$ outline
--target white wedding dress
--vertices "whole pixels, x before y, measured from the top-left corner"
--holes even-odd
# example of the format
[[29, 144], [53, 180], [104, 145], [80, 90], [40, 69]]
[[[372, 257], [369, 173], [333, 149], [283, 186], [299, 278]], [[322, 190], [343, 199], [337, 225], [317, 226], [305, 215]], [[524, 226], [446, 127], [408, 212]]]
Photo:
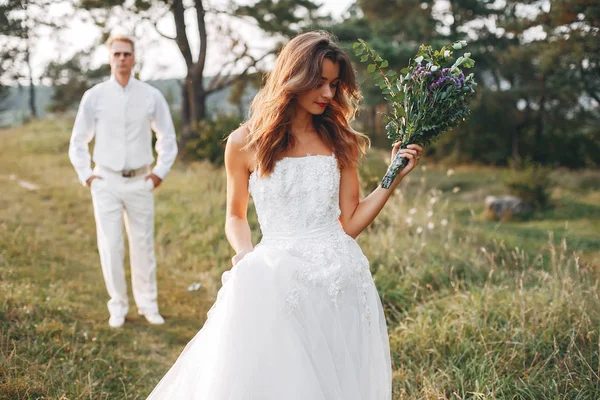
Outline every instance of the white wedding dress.
[[335, 156], [308, 156], [300, 158], [285, 158], [276, 163], [273, 174], [262, 178], [254, 172], [250, 177], [249, 189], [254, 201], [263, 236], [254, 250], [222, 277], [223, 285], [203, 327], [185, 348], [176, 362], [148, 398], [153, 400], [391, 400], [391, 366], [387, 330], [382, 306], [371, 275], [368, 262], [355, 240], [345, 234], [338, 221], [340, 173]]

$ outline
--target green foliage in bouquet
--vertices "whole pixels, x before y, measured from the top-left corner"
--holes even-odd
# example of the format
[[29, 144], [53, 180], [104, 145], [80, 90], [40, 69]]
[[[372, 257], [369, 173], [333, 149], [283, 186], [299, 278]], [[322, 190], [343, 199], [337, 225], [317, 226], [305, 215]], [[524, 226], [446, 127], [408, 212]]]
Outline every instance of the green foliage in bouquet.
[[[390, 114], [385, 114], [387, 135], [394, 143], [401, 142], [401, 149], [411, 144], [427, 145], [439, 137], [442, 133], [464, 121], [470, 114], [468, 103], [475, 91], [476, 83], [472, 73], [466, 76], [461, 68], [471, 68], [475, 65], [468, 52], [455, 59], [453, 55], [454, 50], [460, 50], [467, 45], [466, 41], [460, 41], [436, 50], [429, 46], [421, 45], [417, 54], [410, 60], [409, 65], [398, 73], [388, 69], [389, 63], [364, 41], [360, 39], [352, 46], [357, 56], [361, 57], [361, 62], [368, 62], [367, 71], [373, 78], [392, 110]], [[409, 161], [398, 155], [393, 161], [382, 181], [382, 187], [389, 188], [399, 172]]]

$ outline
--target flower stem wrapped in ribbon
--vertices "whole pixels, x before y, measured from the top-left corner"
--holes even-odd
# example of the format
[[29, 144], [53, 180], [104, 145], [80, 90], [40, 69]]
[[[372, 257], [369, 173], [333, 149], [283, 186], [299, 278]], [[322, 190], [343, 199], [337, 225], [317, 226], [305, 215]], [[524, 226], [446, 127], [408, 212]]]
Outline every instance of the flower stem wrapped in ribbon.
[[[471, 68], [475, 65], [468, 52], [454, 60], [453, 51], [462, 49], [467, 45], [466, 41], [459, 41], [435, 51], [429, 46], [421, 45], [418, 52], [410, 61], [408, 67], [401, 70], [399, 74], [392, 70], [387, 70], [388, 62], [380, 57], [378, 53], [364, 41], [360, 39], [353, 45], [356, 55], [361, 57], [361, 62], [368, 62], [367, 70], [372, 76], [391, 108], [391, 114], [385, 114], [387, 135], [394, 143], [401, 142], [401, 149], [410, 144], [426, 145], [437, 139], [442, 133], [464, 121], [471, 113], [468, 104], [475, 91], [476, 83], [472, 73], [466, 76], [461, 68]], [[401, 169], [409, 162], [406, 158], [397, 155], [391, 164], [381, 183], [382, 188], [389, 188]]]

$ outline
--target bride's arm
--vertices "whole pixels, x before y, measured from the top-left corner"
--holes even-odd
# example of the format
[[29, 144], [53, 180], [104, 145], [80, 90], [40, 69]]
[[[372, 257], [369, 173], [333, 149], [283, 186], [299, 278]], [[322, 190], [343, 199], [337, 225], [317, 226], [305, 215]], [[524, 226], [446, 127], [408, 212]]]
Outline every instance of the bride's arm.
[[[340, 195], [340, 208], [341, 212], [340, 221], [345, 232], [351, 237], [356, 238], [376, 217], [380, 212], [390, 197], [394, 189], [398, 186], [401, 181], [418, 163], [422, 150], [421, 146], [415, 145], [409, 145], [407, 149], [400, 150], [400, 153], [409, 160], [408, 164], [398, 175], [389, 189], [385, 189], [379, 186], [364, 199], [360, 202], [359, 195], [359, 189], [358, 170], [356, 166], [344, 168], [341, 172]], [[395, 145], [392, 154], [392, 161], [398, 151], [399, 143]]]
[[251, 231], [247, 219], [247, 209], [249, 198], [248, 182], [250, 174], [249, 170], [250, 160], [249, 153], [243, 149], [248, 131], [246, 127], [240, 127], [229, 136], [225, 150], [225, 164], [227, 176], [227, 193], [226, 214], [225, 231], [228, 241], [236, 252], [236, 256], [232, 257], [233, 264], [237, 263], [244, 255], [253, 250], [251, 238]]

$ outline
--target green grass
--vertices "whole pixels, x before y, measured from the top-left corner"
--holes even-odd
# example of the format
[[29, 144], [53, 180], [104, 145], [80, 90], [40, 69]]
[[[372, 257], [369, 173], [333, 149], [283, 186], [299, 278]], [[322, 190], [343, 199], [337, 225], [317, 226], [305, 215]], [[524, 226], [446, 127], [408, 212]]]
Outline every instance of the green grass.
[[[425, 165], [408, 178], [373, 225], [358, 239], [370, 261], [388, 318], [394, 370], [394, 399], [596, 399], [600, 397], [600, 303], [598, 285], [600, 274], [600, 172], [555, 171], [552, 175], [552, 208], [540, 211], [523, 221], [495, 222], [483, 219], [483, 200], [487, 194], [503, 194], [502, 170], [484, 167], [455, 167], [452, 174], [442, 165]], [[205, 163], [178, 164], [156, 194], [156, 235], [160, 305], [168, 324], [152, 328], [132, 310], [123, 329], [113, 331], [107, 326], [106, 296], [95, 243], [95, 231], [89, 191], [78, 184], [67, 156], [70, 123], [60, 121], [41, 121], [18, 129], [1, 131], [0, 168], [0, 290], [0, 399], [144, 399], [177, 357], [183, 347], [200, 328], [220, 286], [220, 274], [229, 267], [232, 252], [223, 234], [225, 181], [224, 172]], [[360, 169], [365, 191], [377, 184], [385, 168], [382, 154], [374, 150]], [[18, 185], [19, 179], [39, 185], [39, 190], [30, 191]], [[255, 240], [259, 237], [255, 214], [249, 213]], [[199, 291], [186, 290], [193, 282], [203, 282]]]

